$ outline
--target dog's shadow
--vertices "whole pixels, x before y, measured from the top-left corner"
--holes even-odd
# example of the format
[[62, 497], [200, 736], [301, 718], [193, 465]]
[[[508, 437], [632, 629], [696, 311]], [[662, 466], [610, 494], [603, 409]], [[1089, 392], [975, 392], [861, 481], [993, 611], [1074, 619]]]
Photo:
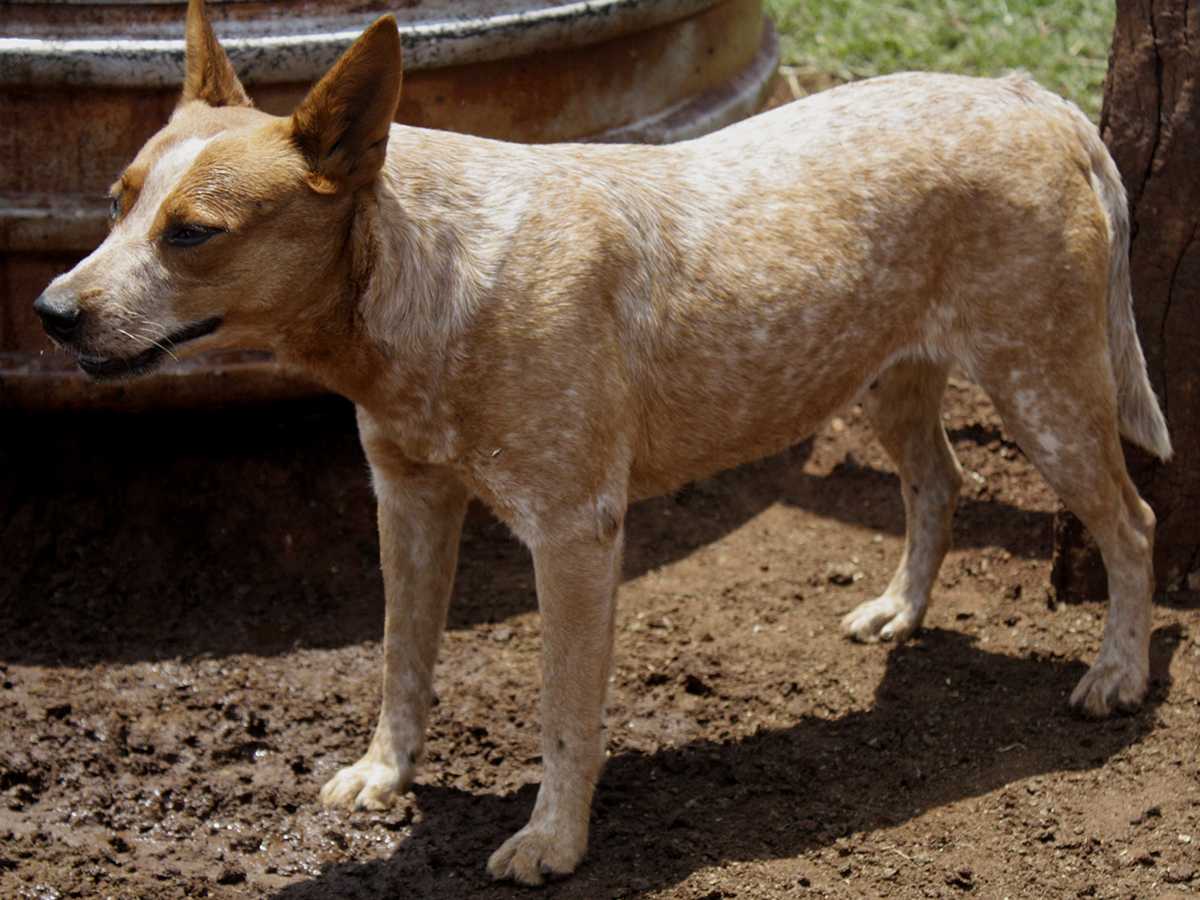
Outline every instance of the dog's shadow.
[[[1153, 729], [1156, 708], [1166, 695], [1169, 662], [1182, 636], [1177, 626], [1154, 633], [1152, 668], [1154, 684], [1145, 707], [1137, 715], [1089, 722], [1068, 713], [1063, 698], [1085, 670], [1082, 663], [1013, 657], [984, 651], [965, 635], [941, 630], [926, 631], [921, 647], [894, 647], [870, 708], [832, 719], [806, 715], [793, 725], [726, 742], [697, 741], [651, 753], [620, 751], [608, 763], [594, 805], [588, 856], [573, 878], [549, 886], [547, 897], [584, 898], [654, 892], [681, 883], [696, 871], [728, 861], [795, 858], [859, 834], [894, 827], [933, 808], [978, 796], [1043, 773], [1096, 768]], [[275, 894], [276, 900], [314, 900], [334, 895], [367, 898], [405, 896], [511, 896], [511, 888], [492, 885], [483, 865], [489, 852], [528, 818], [536, 792], [530, 785], [504, 798], [438, 786], [419, 786], [415, 792], [416, 817], [410, 833], [390, 857], [373, 861], [329, 865], [317, 877], [292, 884]], [[999, 817], [1005, 809], [1043, 802], [1020, 789], [1002, 794], [996, 808], [979, 814]], [[1067, 834], [1044, 839], [1070, 841]]]
[[[380, 637], [384, 614], [373, 501], [351, 406], [339, 397], [301, 403], [218, 411], [158, 412], [133, 415], [2, 413], [0, 431], [21, 437], [0, 446], [0, 658], [13, 663], [62, 662], [72, 664], [250, 653], [272, 655], [303, 646], [344, 646]], [[688, 487], [677, 495], [634, 504], [628, 516], [625, 575], [630, 578], [680, 559], [728, 535], [776, 502], [787, 503], [833, 521], [896, 536], [904, 530], [897, 477], [869, 466], [843, 465], [824, 477], [803, 470], [812, 445], [808, 443]], [[476, 507], [467, 521], [449, 627], [461, 628], [530, 611], [536, 607], [530, 556], [501, 524]], [[997, 544], [1016, 554], [1045, 551], [1051, 516], [995, 501], [966, 500], [957, 520], [976, 519], [956, 543]], [[996, 436], [985, 432], [965, 439], [986, 443]]]

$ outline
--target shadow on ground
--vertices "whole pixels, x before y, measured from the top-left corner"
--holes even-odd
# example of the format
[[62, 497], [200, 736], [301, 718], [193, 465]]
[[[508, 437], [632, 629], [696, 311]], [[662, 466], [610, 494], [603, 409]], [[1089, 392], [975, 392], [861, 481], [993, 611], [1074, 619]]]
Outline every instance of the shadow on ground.
[[[963, 634], [932, 629], [917, 644], [893, 648], [871, 707], [836, 718], [805, 717], [789, 728], [762, 731], [741, 741], [697, 741], [651, 754], [623, 751], [612, 758], [604, 774], [594, 808], [588, 857], [574, 877], [548, 887], [547, 897], [590, 898], [668, 888], [700, 869], [731, 860], [793, 859], [852, 835], [887, 828], [939, 806], [984, 794], [1041, 773], [1098, 768], [1153, 729], [1156, 707], [1167, 692], [1161, 682], [1139, 714], [1101, 722], [1079, 720], [1067, 711], [1063, 699], [1086, 669], [1081, 663], [1045, 658], [1022, 659], [983, 651]], [[296, 883], [274, 895], [280, 900], [442, 895], [456, 883], [473, 896], [512, 896], [512, 887], [490, 885], [485, 859], [504, 838], [524, 824], [537, 793], [532, 785], [504, 798], [427, 785], [416, 789], [416, 825], [395, 854], [380, 861], [333, 865], [316, 878]], [[1162, 680], [1181, 635], [1175, 627], [1154, 634], [1154, 671]], [[846, 850], [846, 877], [856, 863]], [[981, 814], [1000, 816], [1003, 808]]]
[[[20, 437], [0, 445], [0, 659], [17, 663], [84, 665], [99, 661], [131, 662], [206, 654], [279, 653], [297, 646], [341, 646], [379, 637], [382, 627], [382, 596], [373, 501], [349, 403], [334, 399], [231, 410], [130, 414], [0, 414], [0, 431]], [[630, 578], [688, 556], [745, 524], [774, 503], [783, 502], [855, 527], [894, 535], [903, 534], [903, 515], [896, 476], [868, 466], [838, 466], [826, 477], [803, 472], [811, 441], [791, 450], [688, 487], [676, 496], [637, 503], [629, 514], [626, 575]], [[468, 516], [450, 628], [498, 620], [536, 608], [531, 565], [525, 550], [481, 507]], [[999, 502], [964, 500], [958, 518], [974, 523], [957, 536], [959, 544], [1006, 545], [1015, 556], [1037, 552], [1051, 516]], [[985, 430], [972, 439], [988, 442], [997, 438]]]

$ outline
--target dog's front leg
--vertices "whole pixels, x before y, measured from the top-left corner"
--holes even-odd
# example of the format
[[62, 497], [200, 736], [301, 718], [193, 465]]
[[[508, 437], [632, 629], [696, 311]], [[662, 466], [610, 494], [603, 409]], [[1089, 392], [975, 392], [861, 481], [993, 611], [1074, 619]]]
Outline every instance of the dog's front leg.
[[386, 810], [411, 786], [423, 744], [432, 691], [432, 678], [440, 636], [443, 631], [456, 565], [461, 528], [470, 495], [454, 474], [438, 469], [407, 470], [384, 442], [376, 440], [360, 419], [363, 441], [371, 464], [377, 497], [382, 567], [386, 601], [382, 703], [377, 729], [365, 756], [355, 764], [339, 771], [319, 792], [324, 803], [359, 809]]
[[599, 514], [601, 525], [597, 536], [561, 538], [556, 535], [533, 549], [543, 639], [542, 718], [543, 778], [530, 822], [492, 855], [488, 868], [495, 878], [510, 878], [527, 885], [541, 884], [545, 877], [573, 872], [586, 851], [591, 801], [604, 759], [603, 722], [605, 696], [611, 667], [616, 589], [620, 572], [624, 511], [619, 515]]

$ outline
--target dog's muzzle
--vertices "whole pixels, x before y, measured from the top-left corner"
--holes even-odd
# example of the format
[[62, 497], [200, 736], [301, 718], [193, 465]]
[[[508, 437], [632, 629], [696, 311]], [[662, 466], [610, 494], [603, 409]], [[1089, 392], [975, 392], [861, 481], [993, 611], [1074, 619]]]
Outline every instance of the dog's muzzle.
[[140, 352], [131, 355], [109, 357], [88, 353], [80, 339], [87, 315], [72, 295], [58, 293], [48, 288], [34, 303], [34, 310], [42, 320], [44, 330], [54, 340], [62, 346], [74, 346], [79, 354], [79, 366], [88, 375], [97, 381], [109, 381], [142, 374], [156, 367], [175, 347], [211, 334], [223, 324], [223, 318], [216, 316], [185, 326], [167, 337], [157, 340]]

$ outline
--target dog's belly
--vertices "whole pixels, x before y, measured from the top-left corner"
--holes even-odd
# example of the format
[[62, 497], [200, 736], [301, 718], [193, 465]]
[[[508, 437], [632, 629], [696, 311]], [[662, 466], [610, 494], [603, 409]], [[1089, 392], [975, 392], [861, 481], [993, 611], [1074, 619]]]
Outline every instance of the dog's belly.
[[884, 361], [884, 349], [858, 348], [858, 352], [840, 352], [834, 347], [825, 354], [777, 353], [729, 357], [716, 356], [706, 372], [697, 374], [695, 364], [663, 375], [655, 384], [637, 392], [634, 402], [638, 411], [637, 440], [630, 473], [630, 496], [639, 499], [671, 491], [686, 483], [780, 451], [806, 438], [865, 389]]

